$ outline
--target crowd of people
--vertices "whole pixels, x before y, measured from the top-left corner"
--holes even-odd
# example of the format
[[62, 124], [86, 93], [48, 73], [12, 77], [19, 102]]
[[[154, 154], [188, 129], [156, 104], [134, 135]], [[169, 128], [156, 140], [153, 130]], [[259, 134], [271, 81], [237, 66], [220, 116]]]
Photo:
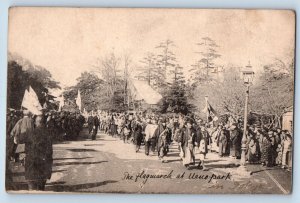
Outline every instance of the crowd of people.
[[[96, 140], [97, 136], [99, 130], [113, 137], [119, 137], [126, 144], [134, 144], [134, 149], [137, 154], [143, 148], [145, 156], [154, 155], [163, 162], [167, 162], [166, 157], [170, 150], [170, 146], [175, 144], [178, 148], [178, 153], [182, 161], [184, 167], [189, 168], [195, 166], [206, 171], [205, 162], [207, 153], [218, 153], [219, 157], [229, 157], [233, 159], [241, 159], [243, 132], [243, 124], [242, 119], [234, 116], [228, 116], [226, 120], [219, 121], [215, 120], [208, 122], [193, 114], [186, 115], [180, 114], [161, 115], [153, 113], [132, 112], [118, 113], [112, 113], [101, 111], [84, 116], [79, 113], [61, 112], [50, 111], [41, 113], [41, 115], [32, 115], [28, 110], [20, 111], [11, 110], [7, 115], [7, 168], [10, 161], [21, 161], [19, 156], [22, 151], [25, 155], [24, 163], [25, 169], [25, 177], [28, 181], [28, 188], [31, 190], [43, 190], [47, 179], [51, 177], [53, 158], [52, 156], [53, 152], [52, 145], [55, 140], [75, 140], [85, 125], [92, 140]], [[285, 169], [290, 170], [292, 166], [292, 136], [290, 132], [276, 128], [270, 128], [263, 124], [247, 125], [246, 137], [246, 159], [249, 164], [261, 164], [267, 167], [280, 166]]]
[[[88, 116], [88, 125], [91, 133], [93, 129], [92, 139], [95, 139], [98, 129], [112, 136], [120, 138], [125, 143], [134, 143], [136, 152], [140, 151], [141, 145], [144, 145], [145, 156], [148, 156], [150, 152], [157, 155], [159, 159], [165, 162], [164, 157], [169, 153], [169, 146], [173, 143], [178, 143], [178, 151], [184, 166], [188, 167], [195, 164], [195, 160], [200, 160], [198, 164], [199, 168], [205, 169], [204, 160], [208, 152], [217, 153], [221, 157], [229, 157], [235, 159], [241, 159], [243, 132], [243, 121], [240, 117], [229, 115], [225, 121], [215, 121], [207, 122], [193, 114], [187, 115], [178, 114], [164, 115], [141, 113], [112, 113], [102, 112]], [[292, 163], [292, 136], [289, 131], [278, 128], [274, 128], [264, 124], [247, 125], [246, 136], [246, 159], [249, 164], [261, 164], [267, 167], [279, 166], [290, 171]]]

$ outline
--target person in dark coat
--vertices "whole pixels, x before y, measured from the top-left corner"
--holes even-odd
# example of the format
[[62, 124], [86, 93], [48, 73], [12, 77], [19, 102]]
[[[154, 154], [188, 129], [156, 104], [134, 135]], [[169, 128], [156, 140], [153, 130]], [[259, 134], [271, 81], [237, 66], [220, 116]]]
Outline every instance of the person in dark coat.
[[166, 125], [166, 121], [165, 119], [161, 119], [157, 130], [156, 132], [157, 142], [157, 150], [159, 159], [163, 162], [165, 162], [164, 157], [165, 156], [167, 155], [168, 149], [168, 138], [171, 132], [169, 130]]
[[47, 179], [51, 178], [52, 171], [53, 157], [52, 138], [45, 124], [45, 120], [43, 116], [37, 116], [35, 120], [35, 126], [36, 126], [31, 135], [26, 137], [25, 144], [25, 152], [26, 156], [25, 165], [25, 178], [28, 182], [28, 190], [44, 190]]
[[219, 157], [222, 157], [226, 155], [227, 143], [227, 134], [226, 136], [227, 132], [226, 129], [222, 129], [220, 134], [219, 135], [217, 142], [219, 149]]
[[141, 144], [143, 140], [143, 133], [142, 135], [143, 129], [143, 124], [140, 118], [139, 118], [134, 122], [132, 122], [132, 126], [134, 138], [134, 142], [136, 147], [136, 152], [138, 152], [140, 148]]
[[100, 122], [98, 117], [97, 116], [97, 115], [93, 117], [93, 127], [92, 140], [95, 140], [96, 138], [96, 134], [97, 136], [98, 129], [100, 125]]
[[109, 119], [109, 135], [113, 136], [117, 134], [117, 132], [115, 116], [116, 115], [112, 114]]
[[269, 137], [266, 133], [263, 133], [262, 136], [263, 136], [261, 140], [261, 164], [264, 166], [269, 166], [271, 161], [271, 151], [272, 143]]
[[88, 131], [90, 135], [93, 129], [93, 124], [94, 126], [93, 121], [93, 116], [90, 114], [88, 117], [87, 121], [88, 125]]
[[194, 129], [192, 127], [192, 123], [193, 123], [191, 119], [187, 119], [185, 129], [181, 132], [180, 139], [180, 143], [179, 143], [181, 146], [183, 154], [183, 164], [187, 169], [191, 164], [195, 164], [195, 157], [194, 152], [195, 142], [195, 138], [196, 134]]
[[270, 159], [269, 166], [273, 166], [276, 164], [277, 150], [276, 152], [278, 144], [274, 135], [274, 132], [273, 131], [269, 131], [268, 134], [269, 138], [271, 141], [271, 146]]
[[230, 133], [230, 156], [231, 158], [235, 158], [239, 159], [241, 156], [241, 146], [242, 136], [240, 132], [237, 128], [237, 125], [235, 124], [233, 124], [230, 129], [231, 130]]

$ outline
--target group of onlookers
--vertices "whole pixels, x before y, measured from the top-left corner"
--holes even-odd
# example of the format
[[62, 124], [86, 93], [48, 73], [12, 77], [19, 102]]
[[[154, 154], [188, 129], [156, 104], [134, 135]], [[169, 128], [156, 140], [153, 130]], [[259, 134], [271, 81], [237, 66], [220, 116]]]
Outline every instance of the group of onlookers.
[[[236, 159], [240, 159], [242, 150], [243, 138], [243, 125], [242, 119], [229, 115], [226, 121], [218, 122], [206, 122], [200, 118], [192, 114], [186, 116], [181, 114], [164, 115], [136, 113], [111, 113], [103, 112], [100, 114], [90, 116], [88, 120], [96, 116], [96, 122], [99, 129], [112, 136], [118, 136], [126, 143], [133, 142], [137, 153], [140, 149], [143, 143], [145, 147], [145, 153], [147, 156], [151, 152], [156, 152], [159, 158], [164, 162], [164, 157], [168, 154], [170, 143], [178, 143], [179, 153], [185, 166], [194, 164], [196, 155], [198, 154], [202, 163], [206, 154], [210, 151], [218, 153], [220, 157], [228, 157]], [[292, 162], [292, 136], [290, 132], [276, 128], [269, 128], [268, 126], [260, 124], [248, 125], [247, 128], [244, 142], [247, 162], [253, 164], [260, 163], [264, 166], [272, 167], [273, 166], [280, 166], [289, 170]], [[93, 122], [89, 122], [89, 129], [93, 128]]]

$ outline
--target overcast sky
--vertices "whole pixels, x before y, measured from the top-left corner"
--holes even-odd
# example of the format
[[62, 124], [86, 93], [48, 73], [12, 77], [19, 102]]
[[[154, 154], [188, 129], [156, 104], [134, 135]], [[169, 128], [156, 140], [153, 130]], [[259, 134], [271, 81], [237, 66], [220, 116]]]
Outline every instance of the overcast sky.
[[74, 85], [81, 72], [91, 70], [97, 59], [104, 57], [112, 51], [122, 58], [125, 54], [130, 54], [134, 67], [142, 59], [146, 52], [158, 52], [155, 48], [159, 43], [167, 39], [173, 40], [176, 45], [174, 49], [179, 63], [188, 70], [197, 58], [196, 52], [198, 48], [195, 44], [203, 37], [207, 36], [215, 40], [220, 47], [219, 51], [222, 56], [217, 62], [222, 65], [232, 64], [238, 66], [245, 66], [250, 60], [256, 72], [262, 70], [263, 65], [271, 62], [273, 57], [277, 57], [283, 60], [289, 60], [294, 50], [295, 20], [294, 12], [288, 11], [223, 10], [169, 9], [126, 9], [48, 8], [12, 8], [9, 14], [9, 43], [8, 51], [16, 53], [29, 60], [34, 64], [43, 66], [51, 72], [54, 78], [64, 85]]

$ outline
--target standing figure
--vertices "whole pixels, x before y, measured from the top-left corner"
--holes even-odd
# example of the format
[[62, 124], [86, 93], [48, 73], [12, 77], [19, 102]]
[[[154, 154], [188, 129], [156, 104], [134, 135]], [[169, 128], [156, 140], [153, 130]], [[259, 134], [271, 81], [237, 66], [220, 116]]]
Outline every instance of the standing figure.
[[117, 131], [116, 118], [115, 114], [113, 114], [111, 115], [110, 124], [110, 134], [113, 138], [117, 133]]
[[169, 140], [170, 132], [166, 125], [166, 120], [164, 119], [162, 119], [157, 130], [156, 135], [158, 141], [157, 142], [157, 150], [159, 159], [163, 162], [165, 162], [164, 157], [165, 156], [167, 155], [168, 149]]
[[247, 154], [247, 159], [249, 163], [255, 163], [259, 161], [259, 145], [258, 141], [255, 136], [256, 135], [252, 134], [249, 133], [248, 149]]
[[211, 133], [211, 140], [212, 142], [211, 147], [211, 151], [213, 152], [217, 152], [218, 154], [219, 150], [219, 145], [218, 141], [221, 133], [222, 127], [222, 125], [218, 125], [217, 127], [214, 127]]
[[219, 149], [219, 157], [222, 157], [226, 155], [227, 144], [228, 142], [227, 137], [229, 136], [225, 135], [228, 133], [226, 129], [222, 129], [218, 137], [217, 142]]
[[23, 113], [24, 116], [18, 121], [11, 131], [11, 137], [13, 137], [14, 144], [14, 151], [16, 154], [16, 158], [18, 158], [19, 153], [23, 153], [25, 145], [24, 145], [26, 138], [32, 134], [34, 128], [34, 124], [32, 118], [28, 115], [30, 115], [30, 112], [28, 110], [24, 110]]
[[35, 118], [35, 126], [36, 126], [31, 135], [26, 137], [25, 146], [26, 159], [25, 166], [25, 178], [28, 182], [29, 190], [44, 190], [47, 179], [51, 179], [53, 159], [52, 155], [53, 153], [52, 142], [52, 138], [48, 130], [45, 125], [45, 121], [44, 116], [40, 115]]
[[90, 135], [93, 129], [93, 121], [94, 123], [93, 119], [93, 115], [91, 113], [88, 117], [87, 121], [88, 125], [88, 129], [89, 135]]
[[209, 134], [204, 125], [201, 125], [200, 129], [201, 131], [202, 138], [205, 142], [205, 157], [208, 152], [208, 147], [210, 142], [210, 138]]
[[270, 157], [269, 167], [270, 166], [274, 166], [276, 163], [277, 151], [277, 147], [278, 145], [274, 134], [274, 130], [273, 132], [272, 130], [268, 132], [269, 138], [271, 142]]
[[123, 142], [126, 143], [130, 143], [129, 140], [131, 132], [131, 122], [128, 120], [127, 119], [123, 129]]
[[148, 120], [148, 123], [145, 128], [145, 153], [148, 157], [150, 149], [151, 146], [151, 150], [153, 154], [155, 150], [155, 142], [156, 138], [155, 137], [155, 133], [158, 127], [154, 119], [152, 121]]
[[93, 118], [93, 127], [92, 140], [95, 140], [96, 138], [97, 132], [98, 134], [98, 129], [100, 125], [100, 122], [98, 117], [97, 116], [96, 114]]
[[202, 134], [200, 126], [201, 124], [198, 119], [198, 125], [195, 125], [195, 129], [194, 146], [195, 146], [194, 150], [195, 156], [199, 158], [199, 161], [198, 168], [205, 170], [204, 162], [205, 156], [207, 152], [207, 145], [205, 140]]
[[188, 166], [195, 163], [194, 149], [195, 137], [195, 132], [193, 128], [192, 127], [192, 121], [190, 120], [188, 120], [186, 124], [186, 126], [185, 130], [183, 130], [181, 135], [180, 144], [182, 148], [183, 154], [183, 164], [186, 168], [190, 167]]
[[135, 148], [135, 151], [138, 152], [140, 148], [141, 144], [143, 140], [143, 124], [140, 118], [138, 117], [136, 121], [134, 122], [133, 127], [133, 132]]
[[291, 135], [287, 133], [284, 142], [283, 140], [283, 145], [282, 162], [282, 168], [288, 168], [290, 170], [292, 166], [292, 139]]
[[264, 166], [269, 166], [271, 158], [271, 141], [268, 136], [264, 133], [261, 135], [263, 136], [261, 142], [261, 164]]
[[236, 158], [236, 159], [240, 158], [241, 154], [241, 145], [242, 137], [240, 132], [237, 128], [237, 124], [235, 123], [231, 126], [230, 131], [230, 157], [232, 158]]

